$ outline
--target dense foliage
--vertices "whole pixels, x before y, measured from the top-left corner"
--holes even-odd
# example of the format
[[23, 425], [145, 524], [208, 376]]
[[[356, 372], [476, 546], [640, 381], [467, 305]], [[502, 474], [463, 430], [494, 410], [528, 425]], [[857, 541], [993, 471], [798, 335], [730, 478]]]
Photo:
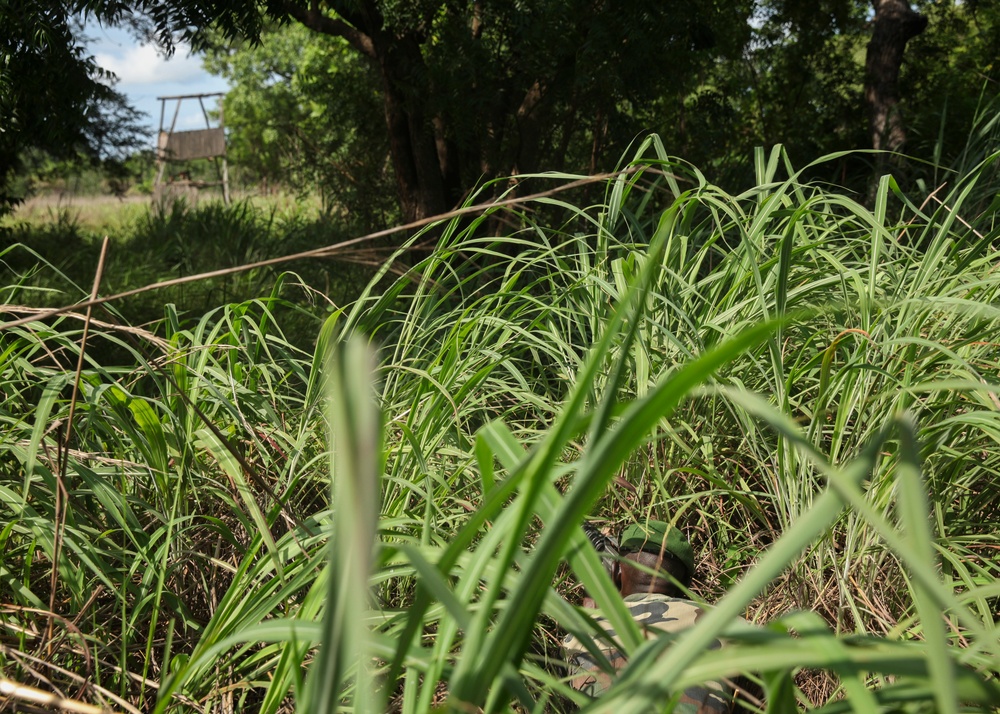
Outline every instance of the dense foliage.
[[[300, 204], [258, 207], [245, 200], [229, 206], [213, 201], [193, 207], [179, 200], [169, 203], [130, 206], [136, 210], [116, 220], [85, 219], [71, 207], [63, 207], [46, 220], [15, 222], [0, 228], [0, 248], [5, 283], [18, 287], [4, 297], [8, 308], [42, 309], [74, 302], [91, 279], [101, 251], [102, 236], [114, 236], [106, 261], [102, 292], [111, 294], [214, 270], [231, 268], [295, 253], [352, 237], [339, 221]], [[370, 256], [352, 261], [322, 260], [287, 262], [279, 266], [244, 270], [236, 274], [168, 287], [115, 302], [111, 308], [115, 317], [129, 324], [147, 324], [163, 319], [164, 304], [173, 304], [181, 321], [196, 320], [224, 303], [237, 302], [272, 293], [278, 284], [301, 285], [302, 290], [291, 290], [272, 308], [282, 314], [284, 326], [294, 344], [310, 345], [315, 338], [312, 312], [353, 300], [376, 268], [370, 264], [390, 249], [378, 241], [369, 246]], [[96, 350], [113, 350], [112, 344], [98, 343]], [[113, 205], [116, 214], [121, 215], [122, 207]]]
[[[30, 683], [35, 672], [76, 696], [130, 710], [238, 709], [267, 712], [332, 710], [424, 712], [445, 701], [454, 710], [566, 710], [589, 703], [564, 683], [557, 638], [568, 630], [590, 641], [595, 625], [573, 606], [582, 583], [615, 618], [617, 596], [578, 524], [585, 517], [615, 526], [649, 514], [674, 521], [690, 535], [700, 554], [694, 595], [719, 603], [715, 612], [659, 658], [654, 643], [636, 654], [632, 677], [587, 711], [647, 711], [679, 687], [748, 668], [761, 677], [775, 711], [825, 706], [824, 711], [957, 711], [996, 705], [1000, 644], [994, 619], [997, 599], [998, 335], [993, 154], [930, 202], [915, 202], [886, 176], [870, 210], [841, 192], [803, 181], [780, 150], [755, 157], [757, 183], [747, 192], [730, 194], [649, 141], [631, 171], [606, 183], [604, 200], [590, 206], [565, 193], [436, 227], [436, 248], [387, 284], [378, 275], [357, 301], [325, 319], [314, 351], [290, 343], [273, 311], [281, 295], [229, 305], [187, 324], [168, 306], [160, 332], [91, 323], [90, 342], [112, 341], [131, 353], [129, 364], [85, 362], [73, 417], [71, 390], [82, 325], [80, 313], [2, 330], [2, 448], [0, 600], [11, 638], [0, 643], [4, 675]], [[729, 632], [734, 645], [719, 653], [703, 648], [740, 613], [767, 629]], [[533, 207], [562, 210], [562, 220], [546, 226], [531, 220]], [[630, 651], [641, 643], [627, 620], [617, 628]], [[377, 359], [356, 343], [366, 333], [380, 346]], [[493, 238], [487, 225], [509, 227]]]
[[[922, 161], [950, 162], [959, 150], [984, 96], [995, 94], [1000, 18], [993, 4], [942, 2], [877, 1], [874, 19], [870, 3], [842, 0], [825, 3], [772, 0], [758, 3], [700, 3], [614, 6], [600, 2], [476, 3], [461, 8], [442, 2], [333, 4], [323, 18], [292, 15], [302, 23], [275, 27], [264, 36], [264, 48], [223, 46], [208, 65], [234, 83], [226, 114], [236, 122], [237, 155], [250, 164], [259, 160], [248, 150], [263, 133], [272, 135], [266, 146], [277, 148], [274, 129], [295, 122], [282, 148], [283, 164], [269, 163], [267, 176], [291, 183], [314, 172], [318, 154], [298, 148], [329, 146], [317, 159], [345, 155], [357, 170], [348, 173], [354, 187], [379, 178], [392, 165], [401, 215], [408, 219], [443, 211], [483, 179], [544, 169], [594, 172], [613, 168], [613, 161], [643, 132], [656, 131], [675, 154], [694, 162], [722, 183], [750, 181], [746, 158], [755, 146], [782, 143], [798, 161], [830, 152], [873, 146], [908, 151], [920, 160], [895, 166], [899, 180], [926, 178]], [[874, 59], [880, 13], [902, 12], [902, 6], [927, 27], [904, 43], [906, 51], [879, 84]], [[868, 193], [874, 159], [854, 153], [823, 167], [824, 177]], [[378, 104], [385, 110], [384, 131], [375, 131]], [[339, 192], [346, 185], [342, 178], [321, 182]], [[353, 209], [360, 194], [349, 191], [345, 197]], [[291, 46], [310, 48], [302, 57], [286, 49]]]
[[228, 45], [218, 45], [207, 54], [206, 67], [225, 76], [231, 86], [225, 100], [226, 123], [229, 129], [228, 158], [244, 171], [243, 181], [263, 190], [287, 188], [306, 195], [318, 192], [329, 209], [340, 214], [343, 223], [366, 230], [391, 224], [398, 212], [394, 198], [392, 174], [387, 158], [388, 147], [383, 133], [371, 130], [382, 122], [382, 110], [371, 69], [342, 39], [315, 36], [302, 26], [292, 25], [265, 31], [260, 45], [234, 50]]
[[24, 167], [24, 156], [40, 152], [59, 160], [83, 157], [120, 162], [133, 150], [146, 143], [136, 110], [113, 87], [115, 78], [97, 64], [85, 49], [84, 24], [88, 18], [108, 26], [125, 26], [169, 52], [178, 40], [189, 40], [211, 24], [222, 37], [255, 36], [260, 32], [259, 4], [237, 0], [222, 2], [191, 0], [120, 2], [116, 0], [0, 0], [0, 149], [0, 215], [23, 196], [12, 189], [12, 182]]
[[116, 157], [139, 146], [137, 114], [126, 102], [124, 97], [109, 86], [106, 73], [87, 55], [60, 3], [13, 0], [4, 0], [0, 6], [0, 122], [0, 214], [5, 213], [10, 203], [20, 196], [10, 186], [31, 152], [42, 152], [58, 158], [71, 158], [83, 154], [93, 159]]
[[[927, 165], [952, 162], [983, 100], [997, 93], [1000, 11], [995, 3], [918, 0], [756, 0], [612, 3], [577, 0], [457, 3], [428, 0], [253, 4], [238, 0], [174, 0], [164, 3], [24, 3], [3, 0], [0, 11], [12, 26], [0, 66], [0, 119], [15, 130], [2, 133], [4, 184], [26, 150], [101, 155], [101, 147], [126, 143], [133, 117], [121, 113], [120, 98], [100, 82], [101, 71], [83, 51], [76, 23], [81, 16], [130, 27], [170, 48], [179, 36], [211, 50], [207, 66], [231, 80], [233, 88], [225, 104], [234, 160], [267, 185], [320, 191], [330, 206], [367, 227], [435, 215], [453, 207], [485, 180], [542, 170], [607, 171], [632, 142], [653, 130], [674, 153], [697, 164], [723, 185], [748, 185], [751, 170], [745, 159], [754, 146], [782, 143], [798, 162], [829, 152], [871, 147], [910, 153], [916, 161], [850, 154], [824, 167], [824, 177], [870, 196], [873, 171], [891, 162], [900, 182], [930, 179]], [[41, 75], [50, 97], [32, 90]], [[96, 111], [103, 104], [120, 112]]]

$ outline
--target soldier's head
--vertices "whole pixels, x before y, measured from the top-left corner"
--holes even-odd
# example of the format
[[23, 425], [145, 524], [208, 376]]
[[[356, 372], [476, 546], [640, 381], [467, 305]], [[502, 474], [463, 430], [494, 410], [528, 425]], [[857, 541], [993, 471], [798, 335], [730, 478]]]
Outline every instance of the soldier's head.
[[679, 530], [662, 521], [651, 520], [629, 526], [623, 531], [620, 546], [623, 558], [620, 564], [617, 583], [623, 596], [638, 593], [657, 593], [675, 597], [682, 594], [676, 582], [686, 587], [690, 585], [694, 567], [693, 549]]

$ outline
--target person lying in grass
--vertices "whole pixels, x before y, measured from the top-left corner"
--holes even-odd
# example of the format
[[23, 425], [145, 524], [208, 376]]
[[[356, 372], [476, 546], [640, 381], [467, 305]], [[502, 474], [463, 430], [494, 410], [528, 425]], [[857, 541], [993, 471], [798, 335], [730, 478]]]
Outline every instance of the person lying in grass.
[[[630, 613], [640, 626], [647, 638], [667, 637], [693, 626], [704, 612], [704, 606], [679, 596], [690, 584], [694, 569], [693, 549], [679, 530], [662, 521], [648, 521], [631, 525], [624, 530], [618, 547], [621, 557], [609, 559], [606, 563]], [[736, 681], [726, 680], [689, 688], [682, 693], [673, 711], [682, 714], [699, 714], [739, 712], [749, 711], [741, 704], [740, 693], [757, 700], [755, 688], [741, 677]], [[570, 686], [595, 698], [610, 689], [614, 676], [603, 670], [579, 640], [572, 633], [563, 640], [564, 655], [570, 671]], [[627, 663], [624, 653], [605, 642], [601, 650], [616, 671], [623, 669]], [[614, 640], [614, 631], [608, 620], [598, 614], [596, 621], [608, 634]], [[593, 608], [593, 600], [585, 598], [583, 606]]]

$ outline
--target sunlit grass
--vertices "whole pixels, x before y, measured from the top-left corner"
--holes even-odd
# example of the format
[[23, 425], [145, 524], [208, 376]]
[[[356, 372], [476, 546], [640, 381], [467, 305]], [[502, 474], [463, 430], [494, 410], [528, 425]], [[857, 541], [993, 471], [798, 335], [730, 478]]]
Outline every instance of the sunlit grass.
[[[4, 676], [30, 681], [32, 668], [69, 688], [73, 672], [87, 682], [80, 698], [158, 712], [225, 707], [266, 712], [374, 708], [379, 696], [394, 712], [424, 712], [442, 704], [461, 711], [548, 710], [651, 711], [679, 687], [746, 670], [761, 678], [775, 712], [801, 706], [863, 712], [882, 705], [917, 711], [996, 705], [1000, 639], [996, 628], [1000, 407], [993, 214], [971, 198], [985, 194], [977, 169], [923, 207], [883, 179], [871, 208], [833, 189], [801, 184], [781, 151], [757, 155], [757, 186], [736, 196], [706, 182], [695, 169], [671, 161], [653, 137], [593, 206], [558, 197], [436, 227], [410, 241], [436, 240], [432, 253], [400, 253], [353, 303], [329, 314], [310, 353], [282, 331], [279, 296], [233, 304], [186, 323], [169, 307], [157, 339], [95, 328], [92, 340], [113, 340], [131, 356], [125, 367], [88, 363], [63, 486], [69, 495], [58, 575], [56, 639], [44, 643], [58, 458], [80, 323], [66, 318], [7, 330], [2, 334], [2, 441], [0, 602], [13, 642], [0, 641]], [[586, 517], [617, 527], [643, 516], [672, 520], [688, 534], [700, 555], [694, 592], [718, 608], [668, 650], [641, 640], [579, 524]], [[592, 704], [565, 684], [557, 638], [567, 630], [588, 641], [598, 632], [574, 605], [581, 582], [613, 620], [634, 663], [607, 697]], [[723, 631], [733, 643], [720, 653], [705, 647]], [[763, 627], [750, 632], [731, 627], [739, 614]], [[357, 581], [370, 566], [370, 600]], [[379, 357], [368, 364], [368, 339]]]
[[[160, 209], [162, 203], [170, 205], [173, 198], [181, 198], [192, 207], [223, 202], [219, 192], [199, 192], [155, 199], [151, 195], [131, 194], [126, 196], [79, 194], [68, 192], [44, 192], [29, 198], [16, 206], [10, 214], [0, 219], [0, 226], [27, 225], [42, 228], [69, 222], [92, 234], [128, 234], [138, 220]], [[275, 211], [282, 215], [296, 214], [304, 218], [314, 219], [320, 216], [322, 208], [318, 197], [297, 195], [281, 192], [262, 195], [254, 192], [232, 191], [233, 202], [247, 202], [262, 213]]]

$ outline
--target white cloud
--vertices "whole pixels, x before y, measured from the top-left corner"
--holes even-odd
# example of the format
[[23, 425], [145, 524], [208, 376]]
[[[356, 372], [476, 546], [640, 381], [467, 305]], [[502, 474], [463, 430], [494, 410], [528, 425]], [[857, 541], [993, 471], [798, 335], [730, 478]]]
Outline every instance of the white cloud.
[[[152, 136], [160, 125], [161, 103], [156, 97], [225, 92], [228, 84], [221, 78], [212, 76], [202, 69], [200, 57], [191, 57], [188, 45], [179, 45], [169, 62], [159, 54], [153, 45], [140, 45], [129, 32], [121, 28], [105, 28], [92, 21], [87, 27], [88, 49], [99, 66], [115, 73], [119, 80], [116, 89], [125, 95], [132, 106], [146, 114], [146, 118], [140, 121]], [[204, 118], [198, 101], [184, 101], [177, 118], [176, 130], [204, 128]], [[169, 127], [174, 115], [175, 104], [168, 101], [163, 121]], [[205, 99], [206, 108], [213, 109], [217, 106], [217, 98]]]
[[[179, 44], [173, 56], [168, 60], [159, 53], [154, 45], [148, 44], [139, 46], [124, 47], [121, 52], [98, 52], [95, 56], [96, 63], [103, 68], [114, 73], [119, 79], [118, 89], [124, 89], [129, 87], [174, 82], [186, 82], [200, 79], [203, 75], [200, 58], [191, 55], [189, 47]], [[105, 45], [104, 50], [110, 49]]]

